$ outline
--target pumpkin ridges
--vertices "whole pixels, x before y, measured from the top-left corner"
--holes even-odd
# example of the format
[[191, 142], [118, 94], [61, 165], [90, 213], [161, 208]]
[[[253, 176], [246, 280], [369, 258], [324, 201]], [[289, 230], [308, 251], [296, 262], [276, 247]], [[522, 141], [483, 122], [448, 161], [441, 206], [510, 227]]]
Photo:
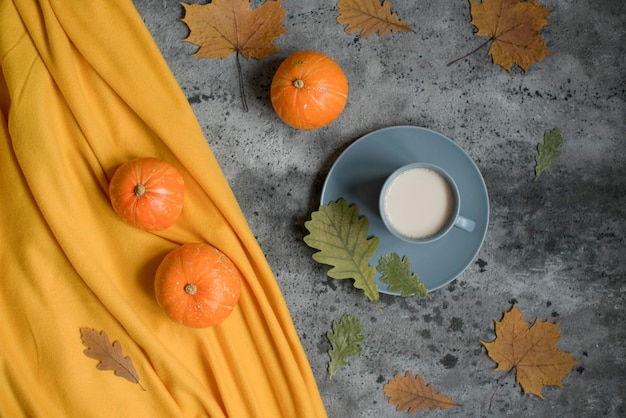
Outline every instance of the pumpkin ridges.
[[[158, 271], [155, 281], [155, 290], [158, 304], [165, 310], [178, 317], [182, 311], [183, 305], [174, 298], [171, 297], [159, 296], [160, 295], [174, 294], [177, 286], [176, 281], [169, 281], [165, 280], [165, 276], [159, 276]], [[180, 265], [176, 262], [175, 257], [167, 255], [162, 261], [158, 268], [159, 270], [164, 269], [171, 272], [169, 274], [178, 276], [180, 273]]]
[[[300, 129], [316, 129], [328, 124], [337, 118], [345, 106], [347, 99], [348, 84], [345, 75], [337, 63], [330, 58], [318, 52], [312, 51], [301, 51], [291, 55], [280, 64], [273, 78], [270, 92], [272, 104], [279, 117], [290, 126]], [[292, 84], [295, 79], [302, 79], [305, 86], [299, 89]]]
[[175, 177], [174, 172], [175, 169], [171, 166], [165, 166], [164, 165], [155, 167], [153, 166], [148, 170], [142, 169], [142, 167], [138, 165], [138, 174], [137, 178], [140, 179], [143, 177], [145, 185], [153, 185], [153, 181], [157, 183], [162, 179], [166, 178], [171, 180]]
[[[305, 79], [304, 86], [300, 92], [291, 94], [292, 95], [286, 94], [289, 100], [291, 98], [291, 103], [290, 107], [292, 114], [292, 118], [297, 120], [306, 121], [306, 125], [316, 125], [312, 120], [322, 119], [324, 121], [319, 124], [326, 124], [326, 120], [330, 119], [329, 122], [335, 118], [328, 118], [315, 108], [309, 105], [308, 101], [313, 101], [319, 107], [324, 107], [325, 102], [319, 99], [316, 94], [316, 90], [319, 89], [315, 84]], [[284, 108], [285, 104], [282, 105]]]
[[[131, 160], [121, 165], [114, 174], [109, 185], [109, 194], [112, 206], [117, 214], [131, 225], [148, 230], [161, 230], [173, 225], [181, 212], [184, 199], [184, 180], [175, 168], [167, 162], [150, 157]], [[141, 183], [145, 188], [145, 193], [140, 196], [135, 196], [134, 189]]]
[[317, 106], [312, 106], [309, 110], [310, 115], [304, 118], [310, 123], [313, 123], [312, 120], [319, 120], [319, 123], [324, 125], [331, 122], [336, 117], [332, 116], [328, 116], [320, 109], [333, 109], [334, 105], [330, 103], [333, 100], [327, 95], [323, 96], [319, 95], [316, 90], [320, 90], [319, 83], [315, 86], [309, 87], [308, 95], [307, 99], [314, 102]]
[[[166, 197], [178, 195], [181, 191], [183, 184], [182, 182], [178, 183], [178, 179], [182, 180], [177, 171], [172, 167], [160, 167], [156, 169], [151, 169], [142, 182], [147, 189], [147, 195], [156, 196], [156, 195]], [[158, 193], [150, 189], [161, 185], [167, 181], [174, 182], [174, 185], [170, 185], [170, 187], [165, 189], [160, 188]]]
[[[208, 244], [190, 243], [177, 248], [166, 255], [157, 269], [155, 277], [155, 294], [158, 303], [172, 320], [190, 327], [200, 328], [219, 324], [231, 314], [239, 299], [241, 288], [241, 275], [236, 267], [228, 257], [216, 248]], [[196, 293], [192, 295], [185, 292], [185, 286], [190, 283], [196, 286]]]
[[[325, 68], [332, 65], [334, 62], [324, 55], [319, 53], [313, 54], [307, 54], [305, 61], [296, 67], [295, 67], [299, 72], [295, 72], [291, 74], [304, 78], [309, 79], [314, 75], [318, 75], [324, 72]], [[296, 55], [300, 53], [292, 54], [297, 57], [304, 54]]]
[[[159, 275], [157, 270], [157, 281], [155, 285], [158, 304], [164, 309], [170, 318], [179, 323], [187, 314], [187, 307], [195, 298], [191, 295], [186, 295], [187, 301], [181, 291], [188, 282], [187, 277], [194, 276], [194, 272], [189, 264], [183, 260], [193, 257], [193, 254], [189, 254], [189, 247], [182, 246], [179, 251], [172, 251], [166, 256], [159, 267], [159, 270], [163, 269], [169, 273], [166, 275], [161, 275], [161, 280], [158, 279]], [[166, 297], [160, 296], [161, 295], [166, 295]]]

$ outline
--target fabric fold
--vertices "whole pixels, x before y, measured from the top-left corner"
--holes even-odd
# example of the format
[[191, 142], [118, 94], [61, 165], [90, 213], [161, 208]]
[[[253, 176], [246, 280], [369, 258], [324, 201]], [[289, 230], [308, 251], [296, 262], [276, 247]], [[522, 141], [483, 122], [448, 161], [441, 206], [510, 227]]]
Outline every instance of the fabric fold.
[[[326, 417], [316, 382], [277, 283], [198, 124], [188, 103], [131, 1], [85, 2], [66, 0], [9, 0], [0, 2], [0, 108], [2, 112], [0, 136], [1, 235], [0, 294], [0, 416], [273, 417]], [[186, 242], [210, 242], [229, 256], [245, 276], [240, 302], [231, 316], [218, 327], [196, 330], [172, 323], [160, 309], [154, 299], [153, 276], [165, 253]], [[174, 165], [185, 178], [186, 192], [182, 215], [173, 227], [155, 234], [138, 230], [120, 220], [110, 206], [107, 194], [108, 182], [116, 168], [129, 159], [146, 156], [162, 158]], [[133, 362], [145, 391], [138, 385], [96, 368], [97, 361], [83, 355], [80, 327], [105, 331]]]

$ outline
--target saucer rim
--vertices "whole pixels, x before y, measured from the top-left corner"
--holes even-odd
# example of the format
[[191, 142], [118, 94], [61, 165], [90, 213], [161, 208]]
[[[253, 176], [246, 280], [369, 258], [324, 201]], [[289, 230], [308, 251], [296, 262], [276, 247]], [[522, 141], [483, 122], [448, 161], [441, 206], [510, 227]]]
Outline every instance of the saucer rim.
[[[488, 230], [490, 208], [488, 191], [482, 174], [473, 159], [456, 143], [444, 135], [431, 129], [409, 125], [396, 125], [374, 130], [354, 140], [334, 161], [325, 178], [320, 197], [321, 204], [328, 204], [346, 196], [328, 196], [334, 178], [338, 176], [337, 171], [341, 169], [343, 161], [360, 147], [367, 146], [368, 141], [379, 141], [371, 137], [382, 137], [389, 133], [399, 133], [404, 134], [408, 131], [417, 140], [414, 142], [410, 141], [410, 146], [416, 150], [420, 148], [419, 136], [425, 134], [436, 137], [456, 151], [451, 158], [465, 160], [468, 166], [465, 171], [473, 169], [477, 175], [477, 181], [473, 183], [475, 188], [479, 189], [484, 196], [480, 199], [482, 216], [484, 220], [484, 227], [481, 235], [471, 252], [467, 256], [465, 261], [458, 261], [459, 267], [454, 272], [442, 279], [436, 281], [434, 285], [427, 286], [429, 293], [446, 286], [460, 276], [471, 264], [478, 254], [484, 243]], [[400, 292], [388, 291], [387, 284], [380, 281], [380, 274], [377, 270], [375, 280], [380, 293], [396, 296], [400, 296]], [[397, 245], [412, 247], [418, 245], [424, 247], [432, 246], [434, 243], [411, 244], [406, 242], [402, 243], [397, 242], [401, 240], [389, 231], [384, 231], [387, 235], [386, 239], [396, 240]], [[359, 208], [359, 201], [347, 201], [349, 205], [356, 204]], [[418, 161], [438, 165], [437, 161], [425, 161]], [[381, 236], [372, 234], [371, 225], [368, 236]], [[400, 139], [392, 136], [391, 141]], [[386, 161], [392, 159], [386, 154]], [[383, 245], [382, 238], [379, 244]], [[403, 164], [396, 167], [400, 168]]]

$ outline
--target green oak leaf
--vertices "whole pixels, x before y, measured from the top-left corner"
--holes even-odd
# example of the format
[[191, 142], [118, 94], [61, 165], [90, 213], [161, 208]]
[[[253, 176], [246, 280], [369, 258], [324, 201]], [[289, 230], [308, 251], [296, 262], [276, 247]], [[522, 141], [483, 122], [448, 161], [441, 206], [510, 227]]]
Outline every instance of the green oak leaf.
[[426, 296], [428, 291], [424, 285], [419, 281], [418, 276], [410, 271], [410, 260], [405, 256], [401, 259], [397, 253], [393, 252], [392, 253], [383, 255], [380, 259], [378, 264], [377, 269], [381, 274], [380, 280], [388, 285], [388, 290], [396, 292], [401, 292], [401, 296], [406, 297], [412, 295], [417, 295], [422, 297]]
[[350, 205], [342, 198], [327, 205], [321, 205], [318, 211], [312, 213], [310, 221], [305, 222], [305, 227], [310, 233], [304, 237], [304, 241], [309, 247], [320, 250], [311, 257], [317, 262], [333, 266], [328, 272], [328, 276], [337, 279], [353, 279], [355, 288], [363, 290], [368, 299], [374, 303], [378, 303], [379, 297], [378, 287], [374, 281], [376, 270], [368, 263], [373, 256], [379, 244], [379, 237], [368, 238], [368, 230], [369, 224], [367, 218], [359, 215], [359, 211], [356, 205]]
[[557, 127], [544, 133], [544, 144], [538, 144], [537, 148], [538, 152], [535, 158], [536, 163], [535, 172], [535, 180], [537, 180], [542, 172], [550, 166], [551, 166], [555, 158], [557, 158], [561, 153], [558, 149], [563, 143], [560, 130]]
[[328, 363], [328, 372], [331, 380], [340, 367], [347, 364], [347, 358], [355, 355], [361, 353], [361, 347], [358, 345], [364, 341], [364, 337], [362, 333], [363, 329], [359, 320], [353, 314], [345, 314], [338, 320], [333, 320], [332, 325], [332, 331], [328, 331], [326, 335], [332, 347], [328, 352], [330, 359]]

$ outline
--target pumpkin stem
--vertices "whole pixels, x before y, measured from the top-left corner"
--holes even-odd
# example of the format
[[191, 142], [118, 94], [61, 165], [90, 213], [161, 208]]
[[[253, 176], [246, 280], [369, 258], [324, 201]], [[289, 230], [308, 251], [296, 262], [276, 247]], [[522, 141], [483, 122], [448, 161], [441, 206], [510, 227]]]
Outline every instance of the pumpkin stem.
[[197, 291], [197, 287], [194, 284], [190, 283], [188, 284], [186, 284], [184, 288], [185, 292], [189, 295], [195, 295]]
[[304, 81], [301, 79], [297, 79], [293, 81], [293, 86], [297, 88], [298, 89], [300, 89], [304, 87]]
[[135, 185], [133, 192], [136, 197], [140, 197], [144, 195], [146, 191], [146, 190], [145, 186], [141, 183], [139, 183]]

